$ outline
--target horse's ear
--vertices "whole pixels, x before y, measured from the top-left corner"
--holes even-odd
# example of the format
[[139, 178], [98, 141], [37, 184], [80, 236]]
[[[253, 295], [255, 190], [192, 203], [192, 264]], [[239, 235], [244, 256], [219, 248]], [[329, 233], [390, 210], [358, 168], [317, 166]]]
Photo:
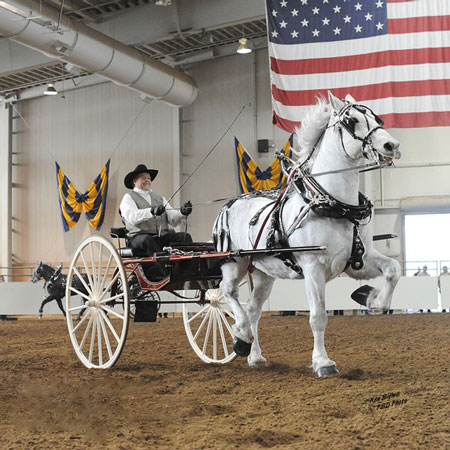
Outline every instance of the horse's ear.
[[331, 91], [328, 91], [328, 96], [330, 104], [335, 111], [339, 111], [343, 108], [344, 104], [344, 103], [332, 94]]
[[345, 100], [349, 103], [356, 103], [356, 100], [351, 96], [353, 95], [347, 94], [345, 98]]

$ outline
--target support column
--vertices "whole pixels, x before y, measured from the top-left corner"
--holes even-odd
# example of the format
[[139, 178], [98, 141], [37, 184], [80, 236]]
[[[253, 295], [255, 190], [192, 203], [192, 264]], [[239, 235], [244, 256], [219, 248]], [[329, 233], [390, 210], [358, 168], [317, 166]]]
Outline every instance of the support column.
[[[12, 263], [12, 114], [13, 110], [11, 105], [0, 105], [0, 267], [11, 267]], [[6, 281], [11, 281], [10, 279], [6, 278]]]

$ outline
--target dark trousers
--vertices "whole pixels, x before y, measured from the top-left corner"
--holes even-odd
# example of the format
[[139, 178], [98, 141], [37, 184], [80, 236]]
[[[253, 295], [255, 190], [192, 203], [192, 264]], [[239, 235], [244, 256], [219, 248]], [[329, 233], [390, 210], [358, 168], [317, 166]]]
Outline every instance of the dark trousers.
[[133, 250], [133, 254], [140, 257], [147, 256], [152, 256], [156, 252], [161, 252], [164, 247], [168, 246], [172, 243], [191, 243], [193, 242], [190, 234], [182, 232], [168, 232], [160, 236], [149, 234], [138, 234], [130, 239], [129, 244]]
[[[133, 250], [133, 255], [139, 257], [152, 256], [156, 252], [162, 252], [163, 247], [170, 246], [171, 243], [191, 243], [193, 242], [190, 234], [182, 232], [169, 232], [160, 236], [149, 234], [139, 234], [133, 237], [129, 240], [129, 244]], [[154, 262], [156, 263], [144, 264], [143, 267], [144, 272], [149, 279], [153, 281], [157, 281], [167, 276], [168, 272], [164, 262]]]

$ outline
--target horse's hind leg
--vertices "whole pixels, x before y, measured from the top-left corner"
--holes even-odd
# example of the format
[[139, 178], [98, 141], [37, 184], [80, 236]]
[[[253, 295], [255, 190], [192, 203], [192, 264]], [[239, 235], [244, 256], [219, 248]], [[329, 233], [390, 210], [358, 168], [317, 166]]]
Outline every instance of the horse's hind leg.
[[381, 290], [366, 285], [358, 289], [352, 294], [352, 298], [359, 303], [366, 306], [370, 309], [380, 309], [384, 311], [389, 310], [394, 290], [397, 283], [400, 277], [401, 271], [399, 263], [393, 259], [380, 254], [376, 249], [370, 249], [364, 259], [364, 266], [362, 270], [356, 271], [350, 268], [346, 271], [352, 278], [361, 279], [371, 279], [383, 275], [384, 279], [384, 283]]
[[328, 319], [325, 307], [325, 276], [323, 270], [318, 266], [313, 266], [308, 269], [304, 268], [305, 282], [306, 291], [310, 309], [310, 325], [313, 333], [314, 341], [314, 347], [312, 355], [312, 368], [318, 377], [325, 377], [338, 374], [339, 372], [334, 361], [330, 360], [325, 349], [325, 332], [327, 325]]
[[239, 302], [239, 283], [243, 277], [246, 271], [246, 261], [241, 259], [237, 261], [227, 263], [222, 266], [222, 272], [223, 278], [220, 284], [220, 288], [224, 296], [234, 315], [235, 324], [233, 326], [234, 341], [233, 346], [235, 352], [240, 356], [249, 356], [251, 345], [253, 338], [247, 314], [243, 309]]
[[57, 303], [59, 308], [64, 316], [65, 318], [66, 316], [66, 314], [62, 304], [62, 299], [58, 297], [57, 299], [56, 297], [56, 301]]
[[258, 336], [258, 326], [263, 305], [270, 295], [275, 279], [259, 270], [255, 269], [253, 273], [253, 279], [254, 287], [249, 299], [247, 306], [247, 312], [250, 322], [251, 329], [254, 339], [248, 359], [249, 366], [254, 367], [258, 367], [266, 364], [266, 359], [262, 356]]

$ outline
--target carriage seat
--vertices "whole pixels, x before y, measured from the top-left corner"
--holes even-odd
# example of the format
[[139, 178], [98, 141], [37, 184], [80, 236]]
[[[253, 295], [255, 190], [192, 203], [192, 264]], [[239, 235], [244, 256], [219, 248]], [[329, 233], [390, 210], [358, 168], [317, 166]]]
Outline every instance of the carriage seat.
[[[133, 257], [133, 251], [131, 247], [128, 247], [128, 238], [127, 229], [124, 227], [120, 227], [118, 228], [110, 228], [110, 236], [118, 239], [119, 246], [118, 247], [118, 252], [121, 257]], [[120, 244], [120, 239], [125, 239], [125, 242], [126, 246], [121, 248]]]

